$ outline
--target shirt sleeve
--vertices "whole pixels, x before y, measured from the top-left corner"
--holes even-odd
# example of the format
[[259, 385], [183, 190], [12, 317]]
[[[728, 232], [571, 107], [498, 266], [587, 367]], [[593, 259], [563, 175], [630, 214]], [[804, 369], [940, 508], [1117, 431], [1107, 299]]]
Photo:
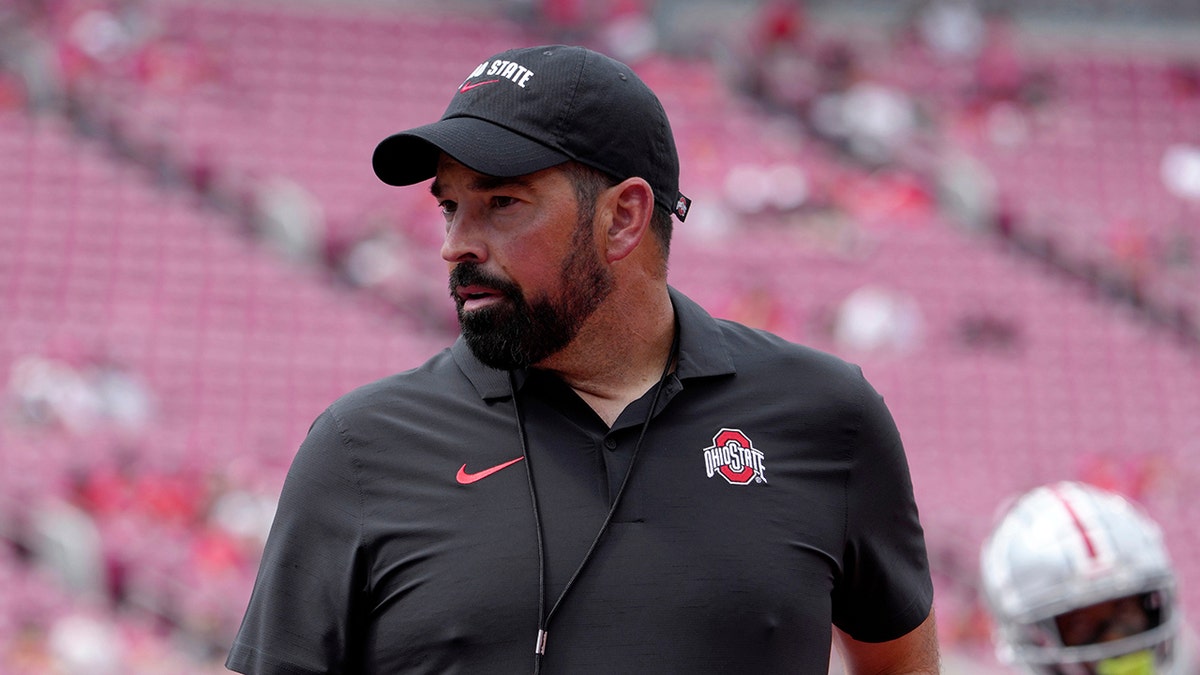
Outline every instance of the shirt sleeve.
[[361, 615], [359, 605], [364, 583], [360, 556], [362, 524], [360, 497], [353, 461], [332, 412], [328, 410], [316, 419], [288, 472], [245, 616], [225, 664], [228, 669], [247, 674], [276, 673], [300, 674], [355, 671], [347, 656], [356, 653], [350, 642], [357, 635], [352, 618]]
[[917, 627], [928, 617], [933, 602], [933, 590], [925, 544], [909, 470], [899, 432], [882, 398], [865, 380], [861, 380], [859, 422], [852, 446], [846, 487], [845, 542], [842, 573], [834, 592], [833, 623], [856, 640], [867, 642], [883, 642], [901, 637]]

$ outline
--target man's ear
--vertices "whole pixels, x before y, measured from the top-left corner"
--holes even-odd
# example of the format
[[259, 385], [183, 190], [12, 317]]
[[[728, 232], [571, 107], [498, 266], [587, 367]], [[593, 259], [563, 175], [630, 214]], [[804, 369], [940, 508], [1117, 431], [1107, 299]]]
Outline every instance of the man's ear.
[[652, 189], [643, 178], [633, 177], [625, 180], [609, 189], [608, 207], [611, 215], [606, 233], [606, 244], [607, 258], [610, 263], [620, 260], [631, 254], [648, 234], [655, 204]]

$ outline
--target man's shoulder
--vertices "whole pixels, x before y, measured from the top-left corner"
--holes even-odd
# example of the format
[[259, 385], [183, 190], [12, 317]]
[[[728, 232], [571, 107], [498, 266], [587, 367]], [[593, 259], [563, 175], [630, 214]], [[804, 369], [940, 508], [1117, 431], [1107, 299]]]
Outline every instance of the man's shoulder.
[[686, 356], [690, 356], [695, 363], [691, 372], [709, 375], [735, 374], [741, 379], [756, 382], [775, 382], [790, 386], [820, 383], [826, 387], [834, 383], [844, 383], [849, 386], [861, 386], [862, 374], [859, 368], [834, 355], [790, 340], [768, 331], [727, 319], [715, 318], [684, 294], [672, 289], [672, 296], [684, 335], [683, 348]]
[[418, 409], [435, 410], [444, 399], [461, 397], [471, 385], [456, 363], [449, 349], [445, 349], [417, 367], [390, 375], [359, 386], [336, 399], [329, 407], [331, 413], [342, 419], [353, 418], [380, 409]]
[[790, 340], [768, 331], [744, 325], [733, 321], [718, 319], [717, 323], [720, 327], [739, 374], [773, 374], [779, 378], [820, 377], [823, 381], [856, 384], [862, 382], [862, 372], [858, 366], [830, 353]]

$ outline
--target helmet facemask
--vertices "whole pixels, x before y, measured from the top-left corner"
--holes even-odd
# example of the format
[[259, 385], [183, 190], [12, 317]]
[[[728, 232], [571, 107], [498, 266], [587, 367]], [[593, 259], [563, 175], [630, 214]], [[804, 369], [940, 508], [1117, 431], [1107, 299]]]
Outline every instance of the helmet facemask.
[[1156, 590], [1106, 601], [1039, 620], [1021, 624], [1014, 623], [1008, 634], [1000, 639], [1007, 645], [1008, 661], [1023, 665], [1034, 673], [1049, 675], [1161, 675], [1169, 672], [1177, 627], [1175, 617], [1170, 616], [1168, 590]]

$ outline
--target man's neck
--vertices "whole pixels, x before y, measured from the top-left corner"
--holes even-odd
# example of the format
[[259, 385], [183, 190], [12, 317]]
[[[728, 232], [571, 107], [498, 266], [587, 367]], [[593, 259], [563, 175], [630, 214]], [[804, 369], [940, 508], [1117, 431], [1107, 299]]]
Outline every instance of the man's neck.
[[608, 303], [595, 314], [568, 348], [539, 365], [540, 369], [554, 373], [573, 389], [610, 427], [628, 404], [642, 396], [660, 380], [671, 351], [675, 330], [674, 311], [664, 285], [659, 293], [632, 300], [619, 300]]

